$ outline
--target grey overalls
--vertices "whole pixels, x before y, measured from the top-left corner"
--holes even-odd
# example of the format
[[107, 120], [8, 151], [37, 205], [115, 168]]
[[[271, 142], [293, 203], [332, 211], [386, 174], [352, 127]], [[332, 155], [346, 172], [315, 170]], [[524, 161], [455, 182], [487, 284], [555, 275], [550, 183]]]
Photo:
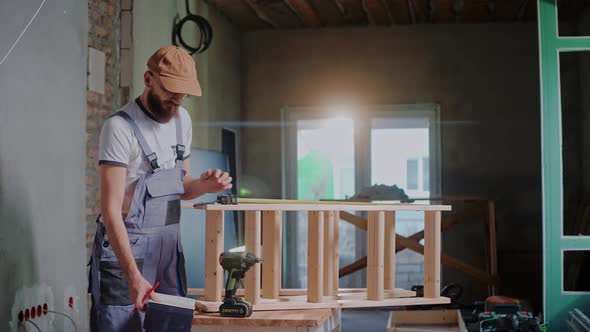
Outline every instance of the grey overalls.
[[[183, 179], [186, 173], [182, 168], [184, 149], [180, 119], [179, 115], [175, 117], [177, 138], [175, 167], [171, 169], [159, 169], [156, 153], [151, 150], [137, 125], [126, 112], [120, 111], [112, 116], [122, 116], [129, 124], [154, 172], [145, 174], [138, 180], [127, 216], [124, 221], [128, 234], [132, 252], [138, 267], [144, 278], [153, 285], [157, 281], [161, 282], [156, 292], [167, 294], [185, 296], [186, 292], [186, 279], [184, 267], [184, 258], [180, 238], [180, 197], [184, 192]], [[93, 306], [91, 316], [91, 326], [94, 331], [142, 331], [144, 314], [137, 311], [133, 312], [134, 305], [129, 297], [128, 284], [110, 243], [103, 223], [97, 220], [97, 229], [93, 245], [90, 274], [90, 288], [93, 298]]]

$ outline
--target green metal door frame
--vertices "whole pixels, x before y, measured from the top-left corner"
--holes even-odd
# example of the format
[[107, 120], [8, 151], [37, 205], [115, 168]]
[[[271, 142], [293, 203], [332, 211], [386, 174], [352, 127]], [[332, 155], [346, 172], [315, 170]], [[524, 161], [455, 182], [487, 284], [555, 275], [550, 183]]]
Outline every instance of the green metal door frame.
[[543, 270], [544, 278], [544, 311], [545, 319], [549, 324], [549, 331], [566, 331], [565, 322], [568, 311], [576, 307], [590, 304], [590, 293], [574, 292], [565, 292], [563, 285], [563, 252], [574, 249], [590, 250], [590, 237], [563, 236], [563, 204], [561, 112], [560, 67], [560, 52], [567, 52], [590, 51], [590, 37], [560, 37], [558, 31], [558, 19], [556, 0], [538, 0], [539, 55], [540, 65], [541, 100], [542, 175], [543, 191], [543, 210], [544, 264]]

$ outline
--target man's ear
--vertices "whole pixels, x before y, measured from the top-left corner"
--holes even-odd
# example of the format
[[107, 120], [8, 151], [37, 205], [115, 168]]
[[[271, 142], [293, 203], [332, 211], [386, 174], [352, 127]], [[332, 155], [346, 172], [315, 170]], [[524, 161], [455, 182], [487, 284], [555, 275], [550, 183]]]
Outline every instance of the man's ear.
[[152, 83], [152, 78], [153, 80], [151, 73], [148, 71], [147, 70], [144, 74], [144, 83], [146, 87], [151, 87]]

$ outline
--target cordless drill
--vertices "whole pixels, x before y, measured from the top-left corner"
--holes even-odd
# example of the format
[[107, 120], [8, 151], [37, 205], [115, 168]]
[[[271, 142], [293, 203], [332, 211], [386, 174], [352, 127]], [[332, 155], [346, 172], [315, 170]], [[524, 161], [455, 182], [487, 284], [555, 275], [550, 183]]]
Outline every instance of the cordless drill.
[[249, 317], [252, 313], [252, 305], [243, 299], [236, 296], [236, 292], [239, 286], [241, 279], [243, 279], [246, 271], [253, 265], [262, 261], [262, 259], [258, 258], [253, 254], [248, 252], [222, 252], [219, 257], [219, 261], [224, 270], [228, 271], [228, 277], [225, 288], [225, 295], [223, 301], [219, 309], [221, 316], [228, 317]]

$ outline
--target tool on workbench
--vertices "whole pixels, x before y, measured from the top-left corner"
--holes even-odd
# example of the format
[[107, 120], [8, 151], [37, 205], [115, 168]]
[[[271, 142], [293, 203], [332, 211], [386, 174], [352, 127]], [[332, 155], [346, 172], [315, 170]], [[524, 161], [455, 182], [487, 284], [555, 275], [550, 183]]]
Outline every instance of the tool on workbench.
[[486, 301], [485, 311], [479, 314], [479, 323], [481, 332], [541, 332], [541, 327], [537, 319], [530, 312], [522, 310], [520, 304], [506, 303], [501, 303], [497, 304], [493, 303], [489, 303]]
[[196, 207], [212, 204], [233, 205], [237, 205], [238, 203], [238, 199], [237, 195], [233, 194], [230, 194], [226, 195], [218, 195], [216, 199], [217, 200], [206, 202], [199, 202], [194, 204], [193, 206]]
[[252, 305], [245, 300], [236, 296], [236, 292], [239, 286], [240, 282], [244, 277], [246, 272], [255, 264], [263, 261], [262, 259], [258, 258], [253, 254], [248, 252], [222, 252], [219, 257], [219, 261], [224, 270], [228, 271], [228, 277], [225, 288], [225, 295], [223, 301], [219, 309], [220, 315], [224, 317], [249, 317], [252, 313]]

